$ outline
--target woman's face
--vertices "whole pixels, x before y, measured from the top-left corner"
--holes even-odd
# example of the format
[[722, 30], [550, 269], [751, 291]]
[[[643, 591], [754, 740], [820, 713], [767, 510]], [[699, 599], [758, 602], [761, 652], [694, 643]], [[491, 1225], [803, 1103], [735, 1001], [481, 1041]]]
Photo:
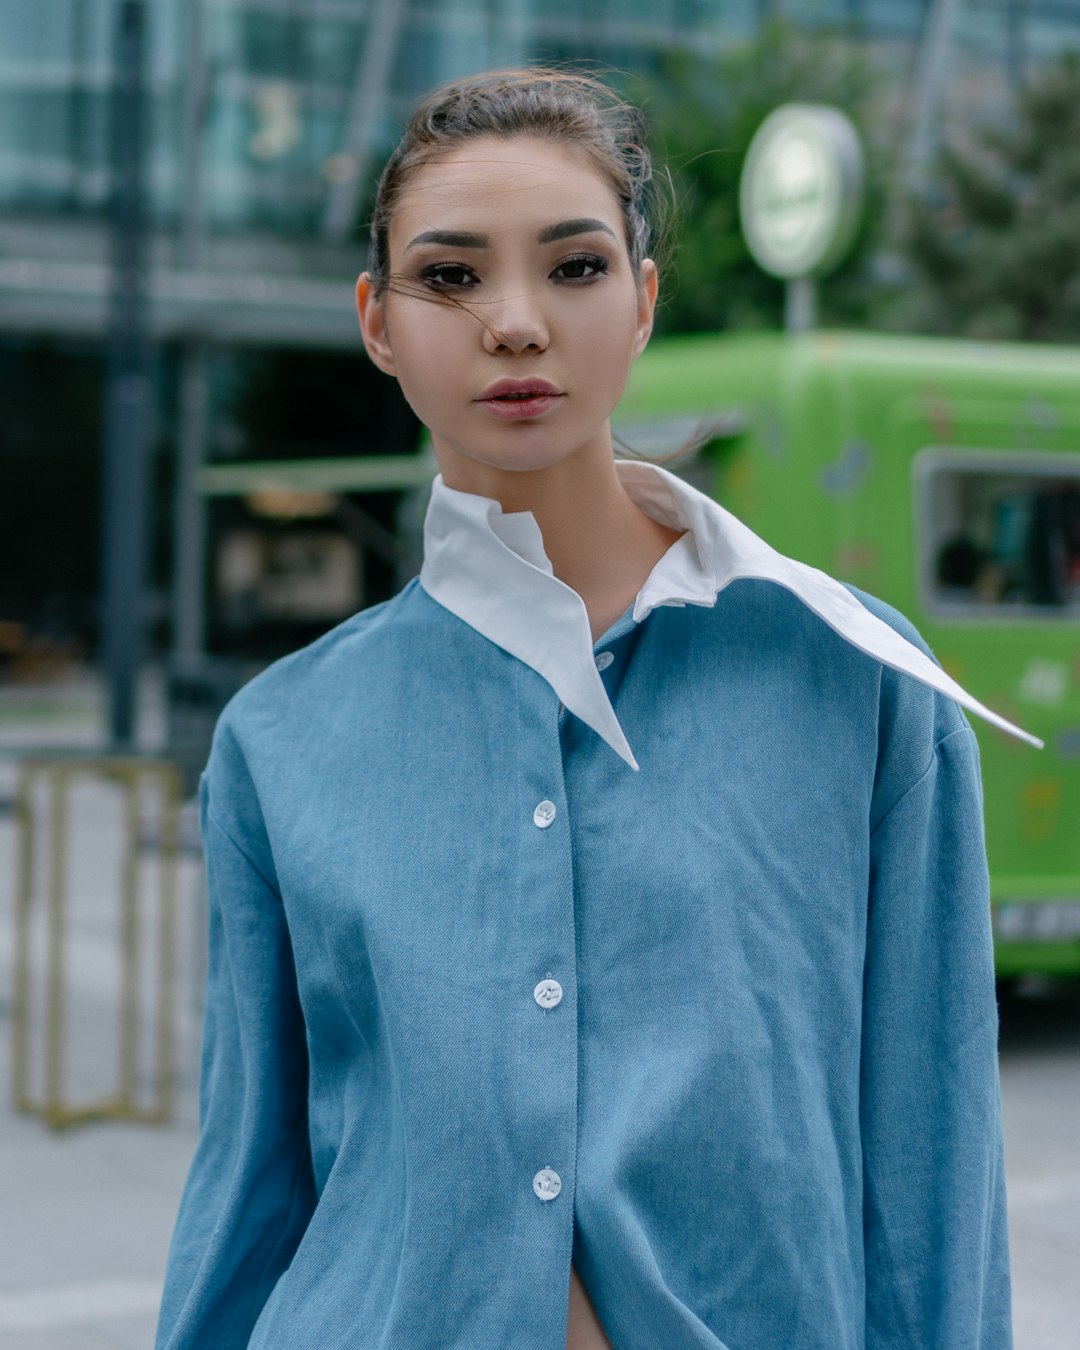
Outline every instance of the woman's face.
[[380, 369], [396, 376], [409, 403], [429, 430], [447, 483], [467, 491], [491, 480], [490, 470], [538, 470], [585, 451], [611, 453], [609, 418], [651, 330], [656, 291], [655, 266], [647, 260], [635, 278], [627, 252], [621, 209], [611, 188], [581, 150], [565, 144], [524, 136], [512, 139], [478, 138], [421, 168], [406, 184], [389, 229], [390, 287], [378, 300], [365, 273], [357, 285], [357, 300], [365, 346]]

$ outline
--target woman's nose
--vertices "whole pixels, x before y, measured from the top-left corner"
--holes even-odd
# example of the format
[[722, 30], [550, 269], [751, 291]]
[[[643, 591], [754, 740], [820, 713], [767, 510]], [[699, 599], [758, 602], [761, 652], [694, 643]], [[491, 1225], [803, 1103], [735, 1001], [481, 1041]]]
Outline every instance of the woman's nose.
[[520, 293], [494, 303], [481, 312], [480, 317], [484, 327], [484, 347], [491, 354], [528, 351], [544, 351], [549, 343], [548, 329], [537, 297], [527, 293]]

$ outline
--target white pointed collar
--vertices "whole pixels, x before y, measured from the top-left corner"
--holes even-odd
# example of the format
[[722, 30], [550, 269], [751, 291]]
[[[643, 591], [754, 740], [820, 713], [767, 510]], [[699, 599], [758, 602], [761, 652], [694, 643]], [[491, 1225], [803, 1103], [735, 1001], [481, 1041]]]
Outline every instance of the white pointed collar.
[[[597, 669], [588, 613], [580, 595], [555, 576], [533, 513], [504, 513], [498, 501], [447, 487], [440, 474], [435, 478], [424, 527], [424, 558], [419, 581], [430, 596], [484, 636], [540, 674], [549, 683], [567, 709], [583, 720], [635, 770], [639, 767], [617, 719]], [[714, 605], [718, 593], [738, 578], [765, 578], [785, 587], [857, 649], [947, 695], [997, 727], [1038, 747], [1043, 743], [978, 702], [917, 647], [864, 607], [843, 585], [821, 571], [780, 554], [717, 503], [659, 465], [616, 460], [616, 470], [626, 491], [651, 518], [684, 534], [658, 561], [636, 597], [632, 618], [639, 623], [658, 605]]]

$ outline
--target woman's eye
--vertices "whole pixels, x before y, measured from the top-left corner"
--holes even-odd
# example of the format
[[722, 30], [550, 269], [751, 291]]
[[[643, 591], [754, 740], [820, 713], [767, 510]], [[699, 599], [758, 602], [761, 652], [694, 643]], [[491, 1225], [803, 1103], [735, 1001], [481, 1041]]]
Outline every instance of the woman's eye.
[[582, 254], [566, 259], [557, 266], [552, 275], [561, 280], [572, 281], [590, 281], [608, 270], [607, 260], [597, 255], [588, 255]]
[[459, 289], [473, 284], [476, 279], [474, 273], [466, 265], [450, 263], [446, 264], [434, 264], [422, 270], [421, 278], [434, 289], [441, 290]]

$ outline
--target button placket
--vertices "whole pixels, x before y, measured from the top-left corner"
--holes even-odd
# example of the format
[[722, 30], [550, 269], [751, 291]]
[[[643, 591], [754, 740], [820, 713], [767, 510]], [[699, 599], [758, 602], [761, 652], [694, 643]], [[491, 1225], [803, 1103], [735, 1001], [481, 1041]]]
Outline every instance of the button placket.
[[[534, 836], [522, 854], [529, 876], [527, 893], [534, 910], [535, 926], [530, 926], [530, 934], [544, 933], [545, 956], [533, 950], [532, 960], [545, 963], [533, 968], [532, 980], [519, 985], [518, 999], [526, 1000], [532, 992], [533, 1011], [524, 1015], [532, 1030], [524, 1030], [530, 1051], [524, 1063], [531, 1072], [544, 1078], [548, 1089], [536, 1113], [522, 1155], [527, 1167], [531, 1155], [534, 1167], [546, 1157], [555, 1161], [574, 1157], [576, 1145], [576, 1085], [577, 1029], [573, 1010], [558, 1012], [567, 992], [553, 973], [557, 968], [561, 973], [573, 967], [574, 938], [570, 828], [562, 812], [570, 810], [564, 792], [565, 720], [570, 713], [559, 700], [556, 716], [554, 699], [543, 710], [551, 753], [550, 758], [537, 755], [526, 772], [533, 790], [532, 824], [544, 837]], [[543, 1209], [535, 1217], [545, 1231], [553, 1221], [560, 1226], [571, 1221], [572, 1212], [563, 1208], [572, 1199], [572, 1174], [567, 1174], [568, 1198], [553, 1210], [546, 1208], [562, 1194], [564, 1178], [554, 1167], [543, 1165], [531, 1175], [535, 1203]], [[527, 796], [518, 809], [530, 810]], [[520, 1003], [518, 1016], [528, 1003]]]

